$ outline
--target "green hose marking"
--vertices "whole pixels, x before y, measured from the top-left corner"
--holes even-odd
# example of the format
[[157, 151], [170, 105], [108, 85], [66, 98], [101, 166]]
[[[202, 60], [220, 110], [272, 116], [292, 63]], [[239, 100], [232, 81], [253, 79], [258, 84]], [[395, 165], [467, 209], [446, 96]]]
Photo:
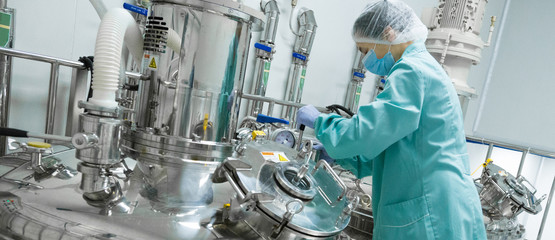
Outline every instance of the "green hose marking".
[[8, 13], [6, 13], [0, 12], [0, 46], [5, 47], [7, 47], [8, 44], [10, 39], [11, 25], [12, 15]]
[[301, 73], [299, 88], [300, 88], [301, 92], [303, 91], [305, 79], [306, 71], [306, 69], [303, 69]]
[[360, 86], [357, 86], [355, 98], [355, 103], [354, 103], [357, 108], [359, 103], [361, 91], [362, 86], [358, 85]]
[[263, 81], [264, 86], [267, 86], [267, 84], [269, 77], [271, 62], [265, 62], [264, 66]]

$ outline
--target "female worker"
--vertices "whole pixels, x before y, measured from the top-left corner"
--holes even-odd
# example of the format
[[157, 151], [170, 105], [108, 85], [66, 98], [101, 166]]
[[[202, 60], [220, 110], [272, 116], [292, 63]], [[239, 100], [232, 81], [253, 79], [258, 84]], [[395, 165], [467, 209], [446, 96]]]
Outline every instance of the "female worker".
[[468, 160], [462, 114], [458, 97], [450, 79], [439, 64], [427, 51], [423, 43], [428, 31], [410, 7], [402, 2], [381, 0], [368, 6], [354, 24], [353, 37], [360, 51], [366, 54], [363, 60], [367, 69], [377, 75], [387, 75], [385, 86], [374, 102], [359, 108], [358, 114], [349, 119], [333, 114], [321, 114], [312, 106], [303, 107], [298, 112], [298, 122], [314, 128], [316, 135], [332, 158], [337, 159], [336, 163], [353, 172], [359, 178], [372, 174], [372, 189], [374, 225], [374, 239], [438, 239], [442, 240], [463, 239], [486, 239], [479, 198], [474, 184], [469, 174]]

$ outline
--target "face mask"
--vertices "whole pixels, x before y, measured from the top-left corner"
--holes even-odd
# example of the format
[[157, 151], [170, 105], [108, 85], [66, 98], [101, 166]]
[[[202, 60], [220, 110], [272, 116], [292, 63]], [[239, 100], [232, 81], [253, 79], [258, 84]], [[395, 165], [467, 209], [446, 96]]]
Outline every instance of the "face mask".
[[383, 58], [379, 59], [377, 59], [374, 49], [370, 50], [363, 59], [363, 63], [366, 68], [366, 69], [375, 74], [381, 76], [385, 76], [389, 74], [389, 72], [395, 63], [395, 61], [390, 50], [388, 52]]

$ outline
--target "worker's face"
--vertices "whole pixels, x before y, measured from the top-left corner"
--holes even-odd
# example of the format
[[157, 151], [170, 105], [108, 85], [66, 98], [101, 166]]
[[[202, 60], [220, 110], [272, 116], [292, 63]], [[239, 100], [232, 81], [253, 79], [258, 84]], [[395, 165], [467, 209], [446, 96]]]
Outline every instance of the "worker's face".
[[356, 43], [357, 46], [360, 52], [361, 51], [365, 56], [370, 50], [374, 49], [376, 56], [379, 59], [383, 58], [387, 53], [390, 49], [390, 45], [379, 44], [369, 43]]

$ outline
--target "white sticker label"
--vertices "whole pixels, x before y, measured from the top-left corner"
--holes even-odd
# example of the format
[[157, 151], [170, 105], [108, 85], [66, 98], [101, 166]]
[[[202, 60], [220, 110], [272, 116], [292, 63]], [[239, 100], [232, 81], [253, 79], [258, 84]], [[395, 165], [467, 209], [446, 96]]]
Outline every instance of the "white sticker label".
[[284, 152], [260, 152], [263, 157], [266, 161], [279, 162], [288, 162], [290, 161], [287, 157]]
[[151, 70], [156, 71], [158, 70], [159, 58], [159, 56], [155, 55], [148, 54], [144, 54], [143, 59], [143, 69], [145, 69], [147, 68]]

